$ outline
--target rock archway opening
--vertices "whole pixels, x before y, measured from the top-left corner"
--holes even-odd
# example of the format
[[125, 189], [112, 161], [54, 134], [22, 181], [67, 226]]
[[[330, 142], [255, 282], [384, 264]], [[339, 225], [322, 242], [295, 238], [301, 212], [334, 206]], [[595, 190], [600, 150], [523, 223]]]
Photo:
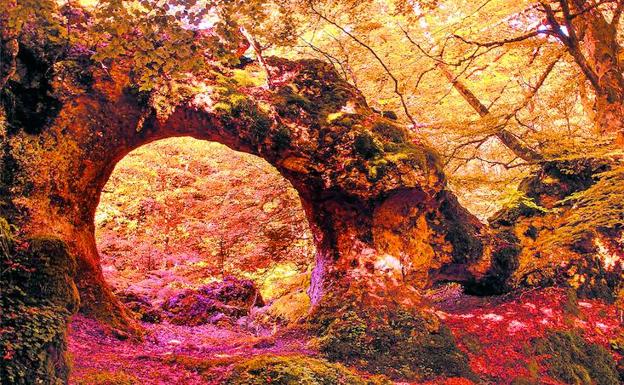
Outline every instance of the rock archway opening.
[[[185, 137], [158, 140], [135, 149], [118, 162], [102, 191], [95, 215], [95, 236], [104, 278], [115, 294], [140, 320], [150, 322], [169, 322], [187, 325], [229, 322], [233, 324], [248, 316], [254, 307], [263, 307], [276, 319], [300, 316], [309, 306], [307, 291], [315, 250], [312, 234], [297, 191], [277, 170], [262, 158], [233, 150], [219, 143]], [[298, 312], [292, 312], [292, 307], [298, 307]], [[288, 313], [283, 307], [288, 302]]]

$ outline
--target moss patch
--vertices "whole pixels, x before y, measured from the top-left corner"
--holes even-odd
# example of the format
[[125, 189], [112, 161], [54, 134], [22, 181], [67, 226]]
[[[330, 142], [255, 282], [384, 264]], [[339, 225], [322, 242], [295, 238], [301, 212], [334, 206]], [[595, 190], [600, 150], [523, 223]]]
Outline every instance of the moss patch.
[[431, 326], [433, 321], [422, 316], [405, 310], [397, 305], [390, 308], [383, 306], [367, 307], [358, 305], [357, 299], [346, 298], [342, 300], [328, 301], [314, 314], [312, 322], [318, 329], [320, 350], [331, 360], [343, 362], [350, 365], [355, 365], [373, 373], [382, 373], [395, 378], [428, 379], [439, 376], [476, 378], [469, 368], [467, 357], [458, 349], [453, 336], [446, 326]]
[[3, 385], [50, 384], [66, 383], [68, 377], [68, 363], [64, 353], [66, 349], [66, 333], [67, 319], [77, 308], [79, 299], [72, 278], [75, 271], [75, 262], [62, 241], [52, 238], [37, 238], [18, 244], [10, 233], [11, 228], [3, 218], [0, 225], [2, 231], [0, 257], [0, 286], [2, 290], [0, 305], [4, 313], [0, 320], [0, 329], [2, 333], [0, 340], [0, 381]]
[[355, 153], [365, 159], [371, 159], [377, 157], [383, 153], [383, 147], [368, 131], [364, 131], [357, 134], [354, 140], [353, 144]]
[[338, 384], [361, 385], [391, 385], [390, 381], [380, 377], [365, 378], [360, 376], [353, 371], [339, 364], [332, 364], [325, 361], [297, 355], [285, 356], [264, 355], [256, 357], [235, 366], [231, 377], [226, 381], [226, 385], [262, 385], [266, 384], [285, 385], [331, 385]]
[[124, 372], [118, 371], [113, 372], [111, 371], [96, 371], [89, 373], [76, 380], [76, 385], [137, 385], [140, 383], [137, 378], [131, 375]]
[[546, 357], [545, 362], [547, 366], [548, 374], [561, 381], [568, 384], [597, 385], [615, 385], [620, 383], [615, 361], [609, 352], [600, 345], [588, 343], [577, 332], [561, 331], [556, 331], [551, 333], [546, 337], [535, 342], [535, 353]]
[[394, 143], [404, 143], [408, 137], [407, 133], [404, 129], [400, 128], [395, 125], [388, 122], [383, 121], [375, 122], [372, 128], [372, 131], [387, 141]]

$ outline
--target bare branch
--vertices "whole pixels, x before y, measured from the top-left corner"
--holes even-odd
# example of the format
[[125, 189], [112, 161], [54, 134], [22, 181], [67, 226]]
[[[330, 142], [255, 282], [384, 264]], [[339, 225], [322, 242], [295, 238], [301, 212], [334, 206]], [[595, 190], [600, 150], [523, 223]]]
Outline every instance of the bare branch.
[[472, 45], [489, 48], [494, 47], [500, 47], [509, 44], [521, 42], [535, 37], [543, 33], [539, 31], [534, 31], [523, 35], [511, 38], [494, 41], [484, 42], [480, 42], [469, 40], [459, 35], [455, 34], [451, 35], [455, 38], [458, 39], [467, 44]]
[[319, 12], [314, 8], [313, 1], [309, 1], [309, 5], [313, 12], [322, 19], [340, 30], [361, 46], [370, 52], [382, 67], [388, 76], [392, 79], [394, 86], [394, 92], [400, 99], [404, 112], [412, 124], [413, 129], [416, 129], [417, 123], [409, 111], [405, 98], [400, 89], [399, 82], [392, 72], [378, 54], [372, 48], [357, 37], [335, 22], [329, 19]]

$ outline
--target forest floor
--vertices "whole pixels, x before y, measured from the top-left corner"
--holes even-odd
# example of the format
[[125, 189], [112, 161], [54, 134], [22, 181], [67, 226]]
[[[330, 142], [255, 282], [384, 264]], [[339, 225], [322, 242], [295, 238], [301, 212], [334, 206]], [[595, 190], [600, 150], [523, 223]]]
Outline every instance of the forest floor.
[[188, 385], [221, 384], [232, 365], [252, 356], [263, 354], [285, 355], [292, 354], [313, 355], [314, 351], [305, 346], [309, 338], [305, 332], [293, 329], [271, 336], [272, 330], [259, 330], [255, 332], [241, 326], [223, 326], [213, 325], [187, 326], [164, 323], [157, 324], [143, 323], [146, 335], [142, 342], [129, 339], [120, 339], [96, 321], [77, 314], [70, 325], [69, 350], [73, 360], [73, 380], [70, 384], [79, 384], [95, 372], [106, 373], [125, 372], [137, 378], [142, 385]]
[[[73, 359], [73, 384], [83, 384], [84, 379], [96, 372], [125, 372], [137, 378], [142, 385], [177, 384], [182, 385], [221, 384], [234, 364], [252, 356], [266, 353], [280, 355], [298, 354], [318, 355], [309, 343], [311, 338], [300, 326], [286, 330], [268, 329], [251, 330], [243, 326], [177, 326], [166, 323], [156, 324], [143, 323], [147, 337], [141, 342], [116, 338], [97, 322], [77, 315], [70, 326], [69, 348]], [[549, 378], [541, 362], [547, 357], [532, 356], [530, 347], [533, 340], [544, 336], [551, 330], [576, 330], [589, 341], [608, 347], [610, 341], [623, 332], [617, 320], [614, 307], [595, 300], [582, 300], [571, 304], [563, 289], [547, 289], [506, 296], [490, 297], [473, 297], [458, 293], [451, 293], [437, 302], [437, 313], [452, 330], [461, 349], [467, 353], [472, 370], [478, 374], [484, 384], [510, 384], [515, 377], [539, 375], [541, 384], [562, 384]], [[427, 384], [466, 384], [471, 382], [440, 380]]]

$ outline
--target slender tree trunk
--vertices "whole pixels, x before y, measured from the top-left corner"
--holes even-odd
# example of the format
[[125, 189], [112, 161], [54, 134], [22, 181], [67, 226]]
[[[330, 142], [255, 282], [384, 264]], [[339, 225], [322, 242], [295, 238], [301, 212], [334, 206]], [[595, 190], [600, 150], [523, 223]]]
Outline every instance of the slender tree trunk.
[[[439, 61], [436, 66], [440, 71], [452, 84], [455, 89], [478, 114], [482, 117], [489, 115], [490, 111], [465, 84], [458, 80], [445, 63]], [[540, 153], [532, 149], [522, 142], [512, 133], [504, 128], [500, 128], [496, 133], [496, 137], [518, 157], [528, 162], [538, 162], [544, 159]]]
[[257, 40], [253, 36], [252, 34], [243, 27], [241, 27], [240, 30], [243, 35], [247, 40], [254, 51], [257, 57], [260, 64], [266, 72], [267, 80], [267, 85], [269, 89], [274, 89], [272, 80], [271, 73], [262, 52], [262, 48]]

